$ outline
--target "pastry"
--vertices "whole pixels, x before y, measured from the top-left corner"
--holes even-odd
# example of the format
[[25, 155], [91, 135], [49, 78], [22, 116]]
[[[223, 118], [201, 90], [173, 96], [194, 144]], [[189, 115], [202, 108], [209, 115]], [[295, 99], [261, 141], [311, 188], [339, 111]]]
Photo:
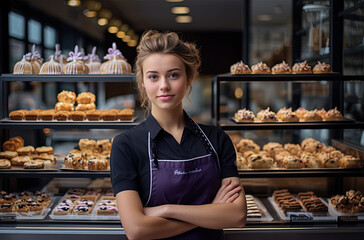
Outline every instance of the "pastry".
[[14, 166], [19, 166], [23, 167], [24, 163], [25, 163], [32, 160], [32, 158], [28, 156], [17, 156], [19, 157], [15, 157], [11, 159], [11, 165]]
[[309, 152], [303, 152], [300, 157], [303, 163], [306, 168], [323, 168], [321, 159], [314, 154]]
[[38, 74], [37, 69], [37, 68], [34, 63], [30, 63], [32, 62], [26, 60], [26, 56], [24, 54], [22, 58], [22, 59], [14, 65], [13, 72], [13, 74]]
[[253, 154], [249, 156], [248, 160], [248, 164], [249, 168], [254, 169], [268, 169], [272, 168], [274, 162], [272, 158], [264, 156], [262, 156], [257, 154]]
[[69, 112], [69, 120], [78, 121], [82, 121], [86, 119], [86, 113], [82, 111], [73, 111]]
[[359, 158], [351, 155], [345, 155], [340, 159], [341, 165], [341, 167], [346, 168], [360, 168], [361, 166], [361, 162]]
[[86, 118], [90, 121], [99, 121], [101, 116], [101, 111], [99, 110], [88, 110], [90, 111], [86, 111]]
[[237, 145], [238, 146], [236, 146], [239, 152], [244, 153], [246, 151], [250, 150], [256, 153], [258, 153], [260, 150], [260, 146], [253, 142], [252, 140], [248, 139], [241, 139]]
[[335, 107], [334, 109], [331, 109], [327, 111], [323, 118], [323, 119], [327, 121], [338, 120], [342, 120], [344, 119], [340, 111]]
[[16, 150], [19, 156], [26, 156], [31, 154], [35, 152], [35, 148], [32, 146], [25, 146], [20, 148], [19, 148]]
[[241, 61], [236, 63], [232, 65], [231, 64], [230, 70], [231, 74], [251, 74], [251, 71], [248, 65], [247, 65], [243, 63], [245, 62]]
[[299, 169], [304, 167], [302, 160], [299, 157], [291, 155], [283, 158], [283, 160], [282, 165], [287, 169]]
[[331, 66], [328, 64], [327, 64], [324, 62], [321, 63], [319, 60], [318, 62], [314, 67], [312, 71], [314, 72], [312, 73], [327, 73], [332, 72]]
[[108, 49], [108, 53], [104, 58], [104, 59], [108, 59], [108, 61], [101, 64], [100, 71], [101, 74], [131, 74], [132, 72], [132, 68], [120, 51], [116, 48], [116, 44], [114, 43], [113, 43], [111, 48]]
[[50, 163], [55, 163], [56, 159], [54, 155], [52, 154], [43, 153], [39, 154], [35, 160], [38, 159], [43, 160], [46, 165], [47, 161], [52, 162]]
[[69, 111], [57, 111], [54, 116], [54, 120], [61, 121], [67, 121], [69, 117]]
[[117, 113], [117, 118], [120, 120], [132, 120], [134, 115], [134, 109], [127, 108], [125, 109], [120, 110], [118, 114]]
[[91, 54], [88, 54], [86, 64], [89, 70], [89, 74], [100, 74], [100, 70], [101, 62], [99, 58], [96, 54], [96, 46], [94, 46]]
[[361, 212], [363, 211], [364, 200], [363, 195], [360, 191], [358, 191], [350, 190], [345, 193], [345, 195], [336, 195], [330, 198], [330, 203], [337, 211], [350, 214]]
[[28, 111], [24, 110], [16, 110], [9, 113], [9, 119], [12, 120], [25, 120], [25, 113]]
[[292, 109], [290, 108], [286, 109], [288, 108], [284, 107], [280, 109], [279, 110], [276, 114], [277, 118], [280, 119], [281, 119], [281, 118], [285, 112], [292, 112]]
[[301, 147], [303, 151], [311, 152], [312, 153], [320, 151], [324, 146], [324, 144], [312, 138], [305, 138], [301, 143]]
[[283, 148], [282, 144], [275, 142], [270, 142], [268, 143], [263, 146], [263, 150], [267, 152], [270, 157], [274, 158], [276, 154], [277, 153], [283, 150]]
[[84, 160], [82, 155], [80, 154], [70, 154], [65, 157], [65, 166], [66, 168], [77, 169], [84, 169], [86, 165], [86, 160]]
[[285, 112], [281, 115], [280, 120], [284, 122], [299, 122], [299, 119], [295, 113], [290, 111], [287, 111]]
[[55, 60], [53, 55], [51, 55], [49, 61], [46, 62], [41, 66], [39, 74], [62, 74], [62, 64]]
[[244, 158], [242, 153], [238, 152], [236, 154], [236, 161], [238, 170], [244, 169], [248, 169], [249, 168], [248, 165], [248, 160], [247, 162], [246, 158]]
[[90, 104], [95, 102], [96, 98], [94, 94], [90, 92], [85, 92], [78, 94], [78, 95], [76, 99], [77, 103], [80, 104]]
[[3, 151], [5, 152], [0, 152], [0, 158], [7, 159], [9, 160], [13, 158], [18, 156], [18, 153], [15, 151]]
[[270, 68], [265, 64], [267, 63], [260, 62], [251, 66], [252, 74], [264, 74], [271, 73], [271, 72]]
[[74, 111], [74, 104], [72, 103], [57, 102], [55, 106], [55, 110], [58, 111]]
[[3, 213], [7, 213], [12, 212], [14, 211], [14, 207], [13, 204], [9, 203], [2, 203], [4, 204], [0, 204], [0, 212]]
[[53, 154], [53, 148], [50, 146], [44, 146], [40, 147], [37, 147], [35, 150], [36, 153], [39, 154], [45, 153], [48, 154]]
[[101, 159], [93, 158], [95, 159], [88, 160], [87, 164], [88, 168], [88, 170], [107, 170], [108, 166], [106, 159]]
[[89, 103], [91, 104], [78, 104], [75, 109], [77, 111], [84, 111], [95, 110], [96, 108], [95, 104], [93, 103]]
[[305, 62], [295, 63], [292, 68], [292, 73], [294, 74], [311, 73], [312, 73], [311, 68], [307, 63], [307, 61], [303, 61]]
[[96, 214], [99, 215], [105, 215], [114, 216], [118, 215], [118, 210], [116, 206], [104, 205], [100, 205], [97, 207]]
[[10, 169], [11, 167], [11, 162], [7, 159], [0, 159], [0, 169]]
[[110, 153], [111, 149], [111, 143], [109, 139], [103, 139], [101, 140], [97, 140], [97, 147], [99, 152], [101, 153], [105, 151], [109, 151]]
[[18, 195], [18, 198], [21, 199], [27, 199], [31, 198], [31, 193], [27, 191], [22, 191], [24, 192], [20, 192]]
[[73, 207], [68, 205], [60, 204], [61, 205], [57, 205], [53, 211], [53, 214], [56, 215], [67, 215], [71, 213], [73, 209]]
[[17, 146], [19, 147], [17, 148], [22, 147], [24, 146], [24, 139], [22, 137], [18, 136], [14, 137], [13, 137], [8, 140], [11, 141], [15, 141]]
[[45, 110], [40, 112], [39, 112], [38, 116], [38, 120], [51, 121], [53, 120], [55, 113], [55, 111], [53, 110]]
[[87, 215], [91, 213], [92, 209], [93, 208], [86, 205], [80, 204], [82, 205], [76, 205], [73, 210], [73, 213], [77, 215]]
[[113, 111], [102, 111], [101, 114], [100, 118], [105, 121], [113, 121], [117, 120], [117, 114]]
[[44, 161], [40, 160], [30, 160], [32, 161], [25, 162], [23, 166], [25, 170], [26, 169], [37, 169], [44, 168]]
[[3, 143], [3, 150], [6, 151], [16, 151], [16, 149], [20, 147], [18, 143], [18, 142], [15, 141], [11, 139], [8, 140]]
[[91, 150], [92, 152], [97, 150], [97, 144], [96, 140], [88, 139], [80, 139], [78, 144], [81, 151]]
[[322, 118], [323, 119], [324, 119], [327, 112], [326, 111], [324, 108], [319, 109], [321, 110], [315, 110], [317, 114], [319, 114]]
[[291, 69], [289, 65], [284, 61], [283, 62], [275, 65], [272, 69], [272, 74], [289, 74], [291, 73]]
[[76, 44], [74, 51], [75, 52], [69, 52], [69, 56], [67, 59], [68, 63], [63, 67], [63, 73], [66, 74], [88, 74], [89, 72], [88, 66], [83, 62], [83, 60], [82, 53], [78, 51], [78, 47]]
[[38, 116], [38, 114], [43, 110], [37, 109], [36, 110], [32, 110], [25, 112], [24, 116], [25, 120], [37, 120]]
[[76, 94], [74, 92], [70, 91], [63, 90], [62, 92], [57, 95], [57, 100], [60, 102], [72, 104], [74, 104], [76, 100]]
[[309, 111], [303, 116], [303, 120], [306, 121], [322, 121], [322, 118], [317, 112], [313, 111]]
[[330, 157], [330, 156], [323, 162], [323, 166], [326, 168], [339, 168], [341, 165], [341, 161], [339, 159], [333, 158]]
[[239, 122], [254, 122], [255, 117], [253, 112], [249, 110], [246, 110], [246, 108], [242, 109], [241, 109], [237, 111], [234, 115], [236, 121]]
[[301, 119], [303, 119], [303, 116], [309, 111], [305, 109], [306, 108], [301, 107], [299, 108], [295, 111], [295, 113], [297, 116], [298, 117]]
[[284, 144], [284, 149], [290, 153], [291, 154], [296, 156], [300, 156], [302, 151], [302, 149], [300, 145], [298, 144], [291, 144], [287, 143], [289, 144]]
[[262, 110], [258, 112], [257, 117], [257, 118], [263, 122], [274, 122], [278, 121], [278, 120], [275, 113], [272, 110], [271, 112], [269, 107], [266, 109]]

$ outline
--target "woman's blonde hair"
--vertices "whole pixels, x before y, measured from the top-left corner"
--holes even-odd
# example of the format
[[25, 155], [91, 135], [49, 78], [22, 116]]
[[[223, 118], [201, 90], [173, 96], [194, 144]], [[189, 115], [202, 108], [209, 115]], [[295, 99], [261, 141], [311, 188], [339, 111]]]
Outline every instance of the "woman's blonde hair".
[[134, 67], [134, 73], [135, 71], [137, 85], [139, 92], [139, 99], [142, 107], [149, 109], [151, 108], [151, 104], [149, 100], [145, 89], [143, 85], [143, 68], [142, 70], [143, 61], [152, 54], [157, 53], [168, 54], [172, 54], [180, 58], [183, 62], [185, 66], [187, 77], [188, 84], [189, 88], [187, 95], [191, 92], [191, 84], [193, 79], [197, 78], [199, 69], [201, 62], [200, 54], [195, 44], [191, 43], [185, 42], [179, 38], [177, 34], [173, 32], [169, 32], [163, 33], [153, 30], [149, 30], [144, 33], [139, 44], [137, 48], [137, 55]]

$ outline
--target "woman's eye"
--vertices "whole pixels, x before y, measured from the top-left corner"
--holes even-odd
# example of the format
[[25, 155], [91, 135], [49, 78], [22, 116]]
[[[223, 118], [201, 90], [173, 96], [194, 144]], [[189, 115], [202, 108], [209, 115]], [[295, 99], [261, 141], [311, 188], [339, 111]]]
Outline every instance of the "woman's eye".
[[178, 74], [176, 73], [171, 73], [170, 76], [170, 78], [174, 79], [172, 78], [177, 78], [178, 76]]
[[149, 75], [148, 78], [152, 80], [156, 80], [157, 78], [157, 76], [155, 75]]

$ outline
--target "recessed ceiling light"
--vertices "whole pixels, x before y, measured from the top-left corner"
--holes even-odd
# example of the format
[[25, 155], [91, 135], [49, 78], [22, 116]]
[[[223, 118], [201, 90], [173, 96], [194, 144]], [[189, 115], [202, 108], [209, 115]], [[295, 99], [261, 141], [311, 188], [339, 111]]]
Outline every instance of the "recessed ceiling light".
[[131, 40], [126, 44], [130, 47], [136, 47], [137, 45], [137, 41], [135, 40]]
[[69, 0], [67, 1], [67, 5], [68, 5], [72, 7], [76, 7], [80, 6], [81, 2], [80, 0]]
[[272, 20], [272, 16], [268, 14], [260, 14], [262, 15], [258, 15], [257, 18], [258, 21], [271, 21]]
[[177, 16], [175, 19], [176, 22], [179, 23], [191, 23], [192, 21], [192, 17], [190, 16], [185, 15], [183, 16]]
[[173, 7], [171, 10], [172, 13], [175, 14], [188, 14], [190, 11], [191, 10], [187, 7]]
[[97, 21], [97, 22], [100, 26], [104, 26], [108, 24], [108, 19], [104, 18], [99, 18]]
[[130, 41], [131, 39], [132, 38], [128, 35], [125, 35], [122, 39], [122, 41], [126, 42], [126, 43]]
[[116, 35], [118, 38], [122, 38], [126, 36], [124, 35], [126, 35], [124, 31], [118, 31]]

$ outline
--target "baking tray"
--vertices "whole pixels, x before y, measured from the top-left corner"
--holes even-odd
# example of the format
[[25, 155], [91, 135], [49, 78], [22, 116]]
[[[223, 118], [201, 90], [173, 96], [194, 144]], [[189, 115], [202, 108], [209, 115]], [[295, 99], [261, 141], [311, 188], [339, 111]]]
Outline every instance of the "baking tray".
[[80, 172], [103, 172], [108, 173], [110, 172], [110, 168], [109, 166], [108, 170], [96, 170], [80, 169], [76, 169], [66, 168], [64, 164], [61, 164], [60, 168], [58, 169], [64, 171]]
[[297, 122], [298, 121], [280, 121], [282, 120], [274, 121], [270, 121], [264, 122], [260, 120], [256, 119], [254, 121], [250, 122], [240, 122], [238, 121], [233, 117], [229, 119], [236, 124], [258, 124], [256, 123], [265, 124], [279, 124], [294, 123], [298, 123], [296, 124], [303, 123], [323, 123], [336, 122], [334, 123], [341, 122], [355, 122], [355, 120], [353, 119], [346, 118], [339, 120], [333, 120], [307, 121], [301, 120]]
[[[273, 218], [261, 201], [257, 198], [253, 197], [255, 196], [249, 195], [252, 196], [254, 201], [259, 209], [262, 215], [262, 217], [260, 218], [251, 218], [247, 217], [247, 222], [266, 222], [273, 221]], [[248, 196], [247, 194], [246, 196]]]
[[[103, 215], [101, 216], [96, 214], [97, 210], [96, 209], [99, 203], [103, 198], [104, 197], [100, 197], [100, 198], [95, 204], [90, 214], [86, 215], [78, 215], [74, 214], [62, 215], [54, 215], [53, 212], [53, 208], [52, 211], [49, 215], [50, 218], [56, 220], [116, 220], [120, 221], [120, 217], [119, 215], [113, 216], [107, 216]], [[64, 200], [65, 198], [65, 196], [63, 196], [57, 203], [57, 204], [54, 204], [54, 208], [59, 204], [58, 203]]]
[[93, 121], [88, 120], [78, 121], [69, 120], [63, 121], [53, 120], [47, 121], [49, 120], [12, 120], [8, 118], [4, 118], [0, 120], [0, 122], [7, 123], [30, 123], [28, 124], [35, 123], [98, 123], [102, 122], [111, 123], [131, 123], [135, 122], [138, 118], [138, 116], [134, 116], [131, 120], [122, 120], [104, 121], [105, 120]]
[[330, 202], [330, 198], [326, 199], [327, 203], [325, 202], [326, 205], [328, 205], [328, 209], [331, 215], [336, 216], [334, 217], [349, 216], [357, 216], [358, 220], [364, 220], [364, 212], [354, 213], [349, 214], [347, 213], [340, 212], [335, 209]]
[[[329, 207], [325, 200], [321, 199], [323, 198], [318, 198], [328, 207], [328, 215], [326, 216], [312, 216], [314, 222], [336, 222], [337, 218], [334, 214], [333, 216], [329, 210]], [[282, 220], [285, 222], [290, 222], [290, 217], [286, 216], [284, 213], [275, 202], [273, 199], [273, 197], [268, 197], [268, 199], [271, 204], [281, 219]], [[300, 211], [303, 212], [305, 211]], [[298, 211], [297, 213], [299, 213]]]
[[56, 161], [54, 164], [50, 165], [45, 165], [44, 168], [34, 169], [24, 169], [23, 167], [17, 166], [13, 166], [9, 169], [0, 169], [0, 172], [10, 172], [14, 171], [19, 172], [50, 172], [59, 171], [60, 165], [61, 167], [61, 163], [60, 161], [64, 159], [64, 155], [54, 155], [56, 159]]

